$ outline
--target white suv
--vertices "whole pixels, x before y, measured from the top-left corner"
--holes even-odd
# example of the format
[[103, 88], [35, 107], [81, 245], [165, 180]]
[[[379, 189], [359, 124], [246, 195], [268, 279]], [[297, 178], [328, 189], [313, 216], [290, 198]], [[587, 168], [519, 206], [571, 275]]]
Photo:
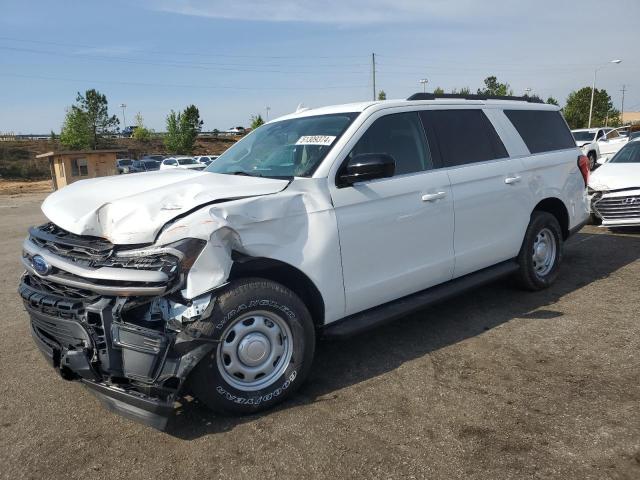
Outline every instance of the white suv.
[[445, 98], [419, 93], [407, 100], [360, 103], [306, 110], [269, 122], [242, 139], [201, 173], [178, 169], [127, 176], [96, 178], [75, 183], [48, 196], [42, 208], [50, 223], [32, 228], [24, 244], [23, 263], [26, 271], [20, 285], [36, 343], [64, 378], [81, 380], [112, 409], [162, 429], [186, 382], [201, 401], [219, 412], [248, 413], [265, 409], [291, 395], [308, 376], [318, 334], [342, 337], [373, 327], [504, 275], [514, 275], [527, 290], [548, 287], [557, 278], [564, 241], [587, 220], [588, 159], [580, 153], [557, 107], [523, 101]]

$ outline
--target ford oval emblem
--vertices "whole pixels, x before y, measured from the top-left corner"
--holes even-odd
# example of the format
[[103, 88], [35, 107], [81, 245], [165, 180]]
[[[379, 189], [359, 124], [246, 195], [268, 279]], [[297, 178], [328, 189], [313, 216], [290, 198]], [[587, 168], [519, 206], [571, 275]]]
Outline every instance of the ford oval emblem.
[[31, 263], [34, 269], [38, 274], [43, 276], [48, 274], [52, 268], [47, 261], [40, 255], [36, 255], [31, 258]]

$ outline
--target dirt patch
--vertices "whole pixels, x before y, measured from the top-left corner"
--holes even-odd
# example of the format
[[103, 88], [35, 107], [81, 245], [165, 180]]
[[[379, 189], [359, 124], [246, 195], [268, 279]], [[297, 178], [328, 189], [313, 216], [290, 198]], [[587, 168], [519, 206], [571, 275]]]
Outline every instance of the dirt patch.
[[9, 195], [33, 193], [46, 193], [52, 191], [52, 185], [51, 180], [29, 181], [0, 180], [0, 195]]

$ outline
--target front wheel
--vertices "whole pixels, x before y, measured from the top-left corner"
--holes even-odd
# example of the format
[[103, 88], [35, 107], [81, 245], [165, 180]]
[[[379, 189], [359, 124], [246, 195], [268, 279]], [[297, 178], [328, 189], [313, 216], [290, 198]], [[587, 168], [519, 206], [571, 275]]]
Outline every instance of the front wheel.
[[191, 387], [197, 397], [210, 408], [220, 413], [247, 414], [267, 409], [289, 397], [304, 381], [310, 370], [315, 348], [315, 329], [310, 315], [304, 304], [292, 291], [273, 281], [261, 279], [246, 279], [234, 283], [218, 297], [211, 317], [193, 326], [202, 329], [207, 336], [216, 342], [216, 348], [197, 365], [191, 378]]
[[563, 239], [560, 226], [555, 216], [547, 212], [539, 211], [534, 211], [531, 217], [520, 252], [517, 259], [520, 267], [517, 274], [519, 282], [523, 287], [529, 290], [540, 290], [548, 287], [556, 280], [562, 257]]

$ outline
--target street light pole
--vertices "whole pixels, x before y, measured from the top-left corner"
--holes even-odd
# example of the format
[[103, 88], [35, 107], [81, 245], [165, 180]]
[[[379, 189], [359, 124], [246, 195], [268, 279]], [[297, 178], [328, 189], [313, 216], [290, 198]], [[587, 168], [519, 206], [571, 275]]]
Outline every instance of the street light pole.
[[123, 123], [125, 130], [126, 128], [126, 119], [125, 114], [126, 104], [123, 103], [119, 105], [122, 109], [123, 119]]
[[429, 81], [425, 78], [424, 78], [420, 80], [419, 79], [419, 83], [423, 85], [423, 93], [426, 93], [426, 86], [428, 82]]
[[268, 105], [266, 108], [266, 119], [268, 122], [269, 118], [269, 112], [271, 108]]
[[590, 107], [589, 113], [588, 128], [591, 128], [593, 108], [595, 90], [596, 78], [598, 70], [605, 68], [609, 64], [620, 64], [622, 60], [618, 59], [614, 59], [616, 60], [612, 60], [607, 64], [601, 65], [594, 70], [594, 75], [593, 79], [591, 96]]

